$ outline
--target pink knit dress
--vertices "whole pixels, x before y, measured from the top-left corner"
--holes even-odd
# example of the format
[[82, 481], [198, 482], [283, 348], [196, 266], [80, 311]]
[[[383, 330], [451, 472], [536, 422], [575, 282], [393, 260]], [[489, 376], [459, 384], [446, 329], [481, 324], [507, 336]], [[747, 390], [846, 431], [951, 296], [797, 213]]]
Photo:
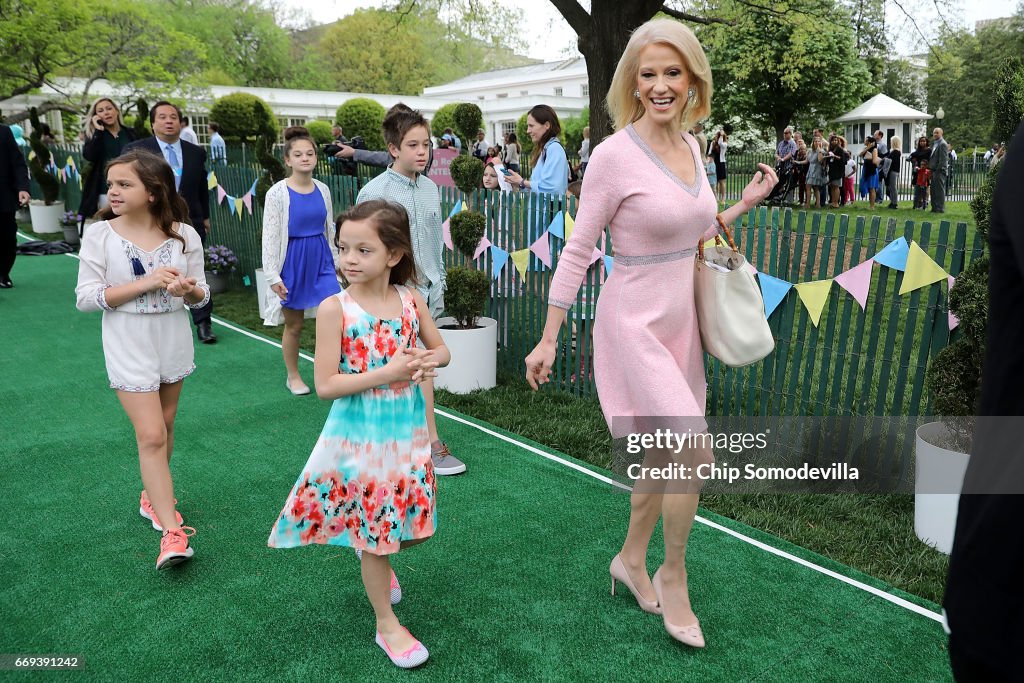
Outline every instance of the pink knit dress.
[[593, 150], [583, 182], [582, 197], [573, 232], [562, 252], [550, 287], [549, 304], [568, 309], [575, 301], [594, 248], [605, 226], [609, 226], [615, 253], [613, 271], [603, 287], [598, 300], [594, 333], [594, 374], [602, 409], [614, 439], [648, 429], [651, 423], [641, 417], [696, 418], [685, 422], [695, 432], [703, 428], [706, 402], [706, 382], [693, 291], [694, 264], [697, 244], [715, 235], [717, 205], [705, 173], [695, 139], [684, 133], [694, 159], [695, 181], [688, 186], [660, 161], [630, 125], [609, 137]]

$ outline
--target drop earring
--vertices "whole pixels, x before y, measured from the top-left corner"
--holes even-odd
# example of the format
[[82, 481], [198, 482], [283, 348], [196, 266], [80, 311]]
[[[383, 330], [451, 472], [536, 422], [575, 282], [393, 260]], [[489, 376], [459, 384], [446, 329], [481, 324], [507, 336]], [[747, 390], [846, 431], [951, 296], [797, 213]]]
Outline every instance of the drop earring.
[[640, 92], [637, 88], [634, 92], [634, 96], [636, 99], [640, 99]]
[[690, 87], [689, 89], [688, 87], [688, 98], [689, 100], [693, 100], [695, 95], [695, 91], [694, 88]]

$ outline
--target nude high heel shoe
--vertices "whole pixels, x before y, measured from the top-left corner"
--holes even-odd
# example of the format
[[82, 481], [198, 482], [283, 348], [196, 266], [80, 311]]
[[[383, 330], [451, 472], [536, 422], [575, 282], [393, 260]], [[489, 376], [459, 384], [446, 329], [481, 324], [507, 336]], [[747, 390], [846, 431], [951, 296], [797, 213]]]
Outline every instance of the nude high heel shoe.
[[615, 595], [616, 580], [624, 583], [633, 595], [641, 609], [649, 613], [656, 614], [662, 614], [661, 609], [657, 601], [648, 601], [642, 597], [631, 580], [619, 555], [615, 555], [610, 565], [609, 570], [612, 579], [611, 594]]
[[[677, 626], [669, 623], [667, 617], [662, 612], [664, 625], [667, 632], [675, 639], [691, 647], [698, 648], [705, 648], [705, 641], [698, 621], [686, 626]], [[661, 567], [655, 573], [652, 581], [656, 596], [658, 597], [659, 604], [662, 603], [662, 590], [660, 578], [660, 573]]]

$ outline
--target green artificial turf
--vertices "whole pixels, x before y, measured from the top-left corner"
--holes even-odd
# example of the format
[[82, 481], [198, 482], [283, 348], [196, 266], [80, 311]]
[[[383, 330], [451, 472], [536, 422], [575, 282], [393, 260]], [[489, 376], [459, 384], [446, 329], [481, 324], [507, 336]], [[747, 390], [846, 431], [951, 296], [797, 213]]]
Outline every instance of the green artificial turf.
[[[274, 551], [265, 547], [268, 533], [323, 424], [329, 405], [312, 397], [293, 398], [284, 388], [279, 349], [216, 324], [217, 346], [196, 345], [198, 371], [185, 384], [176, 429], [174, 473], [181, 514], [196, 530], [194, 560], [164, 573], [153, 570], [159, 537], [138, 514], [139, 473], [132, 430], [106, 380], [99, 337], [101, 316], [74, 311], [75, 260], [65, 256], [20, 258], [14, 272], [16, 289], [0, 291], [5, 397], [0, 406], [4, 437], [0, 445], [0, 510], [6, 523], [0, 531], [0, 652], [81, 655], [86, 664], [75, 680], [324, 680], [529, 681], [647, 680], [652, 681], [866, 681], [949, 680], [945, 637], [938, 622], [703, 524], [695, 524], [688, 551], [691, 595], [710, 645], [699, 652], [670, 641], [657, 617], [641, 612], [628, 595], [610, 596], [607, 566], [625, 534], [629, 497], [605, 483], [454, 419], [439, 418], [441, 434], [470, 470], [463, 476], [439, 479], [439, 533], [429, 542], [396, 556], [394, 564], [405, 590], [398, 616], [432, 651], [431, 661], [419, 671], [400, 674], [373, 643], [373, 621], [350, 550], [326, 547]], [[874, 586], [880, 582], [760, 532], [717, 517], [712, 520]], [[654, 542], [648, 559], [651, 572], [660, 562], [660, 542]]]

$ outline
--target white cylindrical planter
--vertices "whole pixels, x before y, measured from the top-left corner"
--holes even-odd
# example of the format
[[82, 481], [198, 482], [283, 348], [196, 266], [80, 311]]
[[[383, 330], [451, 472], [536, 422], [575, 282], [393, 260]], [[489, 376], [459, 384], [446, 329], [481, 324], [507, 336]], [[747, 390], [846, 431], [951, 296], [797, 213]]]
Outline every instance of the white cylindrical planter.
[[916, 535], [925, 543], [948, 555], [951, 551], [956, 523], [960, 491], [969, 460], [969, 455], [934, 445], [949, 435], [942, 422], [933, 422], [920, 426], [916, 432], [915, 463], [915, 502], [914, 525]]
[[63, 201], [59, 201], [51, 205], [46, 205], [40, 200], [34, 200], [30, 202], [30, 213], [32, 225], [32, 231], [37, 234], [42, 234], [63, 233], [63, 228], [60, 222], [65, 210]]
[[437, 376], [434, 380], [435, 387], [448, 390], [454, 393], [467, 393], [474, 390], [493, 388], [496, 384], [497, 334], [497, 320], [483, 316], [477, 320], [478, 328], [465, 330], [455, 329], [443, 329], [443, 326], [456, 324], [455, 318], [443, 317], [436, 321], [443, 340], [451, 354], [451, 363], [446, 367], [437, 369]]

